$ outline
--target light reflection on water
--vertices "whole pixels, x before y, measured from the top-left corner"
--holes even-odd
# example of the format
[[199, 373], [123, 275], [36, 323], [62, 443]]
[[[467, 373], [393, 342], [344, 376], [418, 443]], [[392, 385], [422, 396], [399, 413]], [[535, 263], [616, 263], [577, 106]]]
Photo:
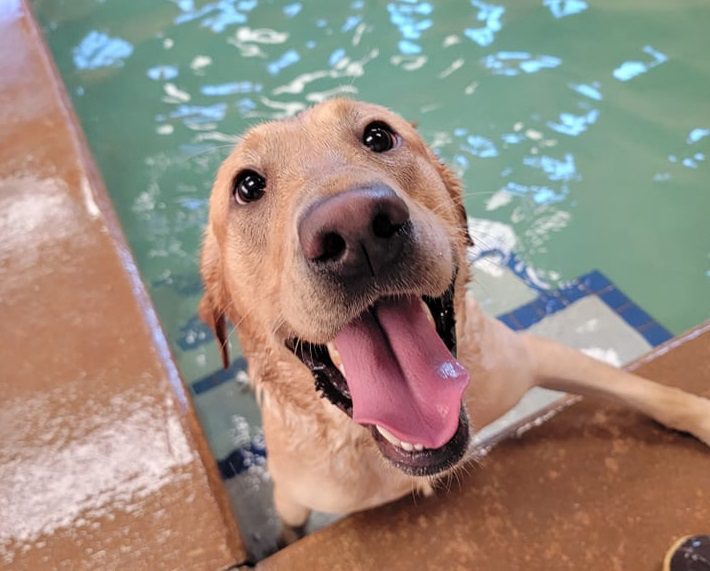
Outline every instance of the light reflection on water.
[[[710, 8], [683, 1], [664, 12], [636, 0], [621, 10], [613, 1], [541, 0], [535, 3], [470, 1], [454, 3], [407, 0], [318, 3], [245, 0], [173, 0], [132, 6], [120, 0], [38, 0], [34, 2], [138, 259], [174, 346], [194, 316], [198, 289], [196, 254], [206, 213], [206, 198], [215, 170], [240, 132], [257, 121], [288, 116], [330, 96], [344, 95], [382, 102], [416, 122], [423, 135], [465, 181], [470, 212], [504, 223], [515, 231], [517, 253], [552, 284], [598, 267], [660, 321], [677, 332], [710, 314], [710, 307], [697, 301], [707, 287], [708, 243], [679, 236], [701, 232], [699, 212], [708, 211], [706, 154], [710, 151], [710, 105], [706, 94], [710, 75], [704, 27]], [[188, 380], [217, 368], [216, 354], [203, 343], [177, 355]], [[671, 266], [663, 281], [658, 276], [659, 258]], [[657, 282], [683, 295], [669, 295]]]
[[583, 0], [543, 0], [543, 4], [548, 7], [553, 16], [558, 19], [585, 11], [588, 7], [588, 3]]
[[502, 29], [502, 18], [505, 12], [505, 8], [503, 6], [488, 4], [479, 0], [471, 0], [472, 5], [477, 11], [475, 19], [483, 23], [482, 27], [470, 28], [464, 29], [464, 35], [476, 43], [481, 46], [487, 46], [493, 43], [496, 33]]
[[642, 50], [652, 58], [647, 62], [638, 61], [634, 60], [625, 62], [613, 71], [613, 76], [620, 81], [628, 81], [654, 68], [668, 60], [667, 56], [650, 46], [645, 46]]
[[249, 0], [229, 1], [222, 0], [212, 3], [207, 3], [196, 9], [194, 1], [179, 0], [176, 4], [182, 13], [175, 18], [175, 24], [184, 24], [198, 20], [201, 26], [207, 28], [216, 33], [220, 33], [237, 24], [243, 24], [247, 22], [247, 14], [257, 6], [257, 0]]
[[[431, 16], [433, 12], [433, 8], [431, 3], [423, 1], [415, 2], [408, 0], [398, 1], [394, 1], [387, 4], [387, 9], [391, 23], [398, 28], [402, 37], [399, 41], [397, 45], [400, 52], [405, 55], [418, 55], [423, 51], [419, 41], [423, 33], [432, 26], [432, 21]], [[344, 27], [343, 31], [348, 31]]]
[[543, 69], [558, 67], [563, 61], [559, 58], [554, 56], [546, 55], [533, 56], [529, 53], [525, 52], [514, 52], [502, 51], [497, 53], [486, 56], [482, 59], [482, 64], [494, 74], [509, 76], [514, 76], [518, 75], [522, 72], [528, 74], [535, 73]]
[[79, 69], [91, 70], [106, 67], [122, 66], [124, 60], [130, 56], [133, 52], [133, 46], [128, 42], [120, 38], [112, 37], [97, 31], [90, 31], [78, 45], [73, 49], [74, 59], [74, 65]]
[[572, 113], [561, 113], [557, 122], [548, 122], [547, 125], [553, 130], [559, 133], [571, 136], [578, 136], [586, 131], [592, 125], [598, 120], [599, 113], [595, 108], [581, 115], [576, 115]]

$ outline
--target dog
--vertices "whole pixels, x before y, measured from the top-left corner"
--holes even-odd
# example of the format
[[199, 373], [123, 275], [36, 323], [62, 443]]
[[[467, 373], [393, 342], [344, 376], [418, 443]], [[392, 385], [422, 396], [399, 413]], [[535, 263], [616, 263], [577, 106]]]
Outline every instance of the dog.
[[327, 100], [293, 117], [256, 126], [246, 133], [219, 169], [212, 190], [201, 258], [201, 272], [205, 290], [199, 315], [213, 328], [225, 367], [229, 365], [227, 322], [234, 323], [261, 409], [276, 510], [283, 523], [286, 541], [299, 535], [312, 510], [344, 514], [378, 506], [415, 491], [430, 493], [434, 481], [465, 459], [471, 435], [511, 409], [534, 386], [615, 399], [674, 429], [690, 433], [710, 446], [710, 400], [652, 382], [604, 364], [570, 348], [524, 333], [516, 333], [481, 311], [465, 287], [471, 277], [466, 255], [470, 242], [460, 182], [421, 139], [413, 125], [381, 106], [342, 99]]

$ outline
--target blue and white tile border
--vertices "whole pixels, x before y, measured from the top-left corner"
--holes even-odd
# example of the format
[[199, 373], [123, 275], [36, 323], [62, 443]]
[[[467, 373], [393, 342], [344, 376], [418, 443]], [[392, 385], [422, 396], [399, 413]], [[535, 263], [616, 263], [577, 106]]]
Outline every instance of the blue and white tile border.
[[558, 289], [549, 291], [539, 290], [538, 298], [497, 318], [514, 330], [525, 330], [546, 317], [558, 312], [575, 302], [587, 296], [595, 295], [632, 328], [640, 334], [650, 345], [655, 347], [672, 338], [672, 334], [632, 301], [599, 271], [595, 270], [584, 275]]

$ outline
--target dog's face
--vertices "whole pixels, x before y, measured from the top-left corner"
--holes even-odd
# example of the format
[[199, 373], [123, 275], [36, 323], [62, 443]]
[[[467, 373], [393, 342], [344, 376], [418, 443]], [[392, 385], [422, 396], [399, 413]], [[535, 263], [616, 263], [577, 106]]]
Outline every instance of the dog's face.
[[291, 119], [259, 125], [248, 132], [221, 167], [213, 187], [202, 265], [206, 294], [200, 311], [222, 336], [224, 312], [240, 327], [243, 322], [264, 341], [287, 347], [312, 371], [315, 388], [359, 423], [368, 426], [383, 455], [409, 474], [428, 475], [442, 471], [460, 460], [468, 442], [468, 424], [461, 400], [469, 375], [455, 359], [455, 314], [456, 284], [465, 282], [467, 234], [459, 187], [451, 173], [438, 161], [410, 124], [382, 107], [345, 100], [334, 100], [319, 104]]

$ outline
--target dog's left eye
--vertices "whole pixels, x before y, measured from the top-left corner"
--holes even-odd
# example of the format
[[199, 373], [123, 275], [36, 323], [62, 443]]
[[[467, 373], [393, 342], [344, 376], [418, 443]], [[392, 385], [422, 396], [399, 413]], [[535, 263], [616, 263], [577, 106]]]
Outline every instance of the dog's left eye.
[[266, 184], [265, 178], [253, 170], [243, 170], [235, 178], [233, 184], [232, 192], [235, 199], [238, 204], [244, 204], [258, 200], [264, 195]]
[[367, 125], [364, 130], [362, 140], [363, 144], [374, 152], [381, 153], [391, 150], [395, 146], [396, 136], [393, 131], [386, 123], [380, 121], [376, 121]]

